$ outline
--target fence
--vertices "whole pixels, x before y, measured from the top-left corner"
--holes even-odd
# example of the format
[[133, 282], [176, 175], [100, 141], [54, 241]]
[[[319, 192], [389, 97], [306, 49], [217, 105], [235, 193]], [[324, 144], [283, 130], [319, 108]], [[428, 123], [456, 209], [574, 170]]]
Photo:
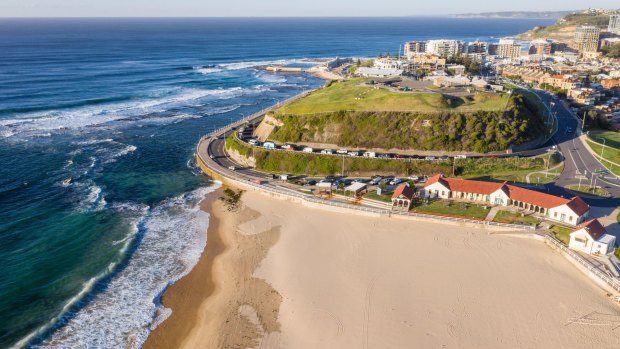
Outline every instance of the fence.
[[568, 248], [562, 243], [554, 237], [545, 234], [544, 238], [554, 246], [559, 249], [587, 270], [592, 275], [596, 277], [616, 291], [620, 293], [620, 284], [617, 279], [611, 277], [603, 273], [591, 263], [573, 251]]

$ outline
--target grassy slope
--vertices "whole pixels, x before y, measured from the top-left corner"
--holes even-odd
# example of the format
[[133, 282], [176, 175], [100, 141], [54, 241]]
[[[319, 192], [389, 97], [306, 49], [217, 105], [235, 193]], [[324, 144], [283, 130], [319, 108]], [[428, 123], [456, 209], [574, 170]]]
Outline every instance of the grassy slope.
[[490, 208], [468, 203], [462, 203], [437, 200], [439, 201], [433, 201], [428, 204], [419, 203], [413, 206], [413, 210], [425, 213], [432, 213], [478, 219], [480, 220], [484, 220], [490, 211]]
[[419, 112], [462, 111], [470, 111], [477, 110], [493, 111], [502, 110], [506, 107], [509, 97], [491, 93], [479, 93], [473, 101], [462, 98], [455, 99], [451, 107], [447, 102], [445, 97], [439, 93], [399, 93], [390, 91], [386, 89], [363, 85], [361, 84], [369, 79], [354, 79], [346, 81], [333, 83], [332, 85], [314, 92], [306, 98], [301, 99], [281, 108], [278, 112], [282, 114], [294, 114], [298, 115], [328, 112], [335, 112], [343, 110], [354, 111], [396, 111]]
[[[257, 166], [259, 170], [274, 173], [287, 173], [301, 175], [332, 175], [342, 173], [343, 158], [339, 156], [332, 156], [294, 152], [272, 151], [256, 148]], [[439, 173], [450, 175], [452, 171], [452, 161], [403, 161], [344, 157], [345, 175], [363, 175], [388, 174], [401, 176], [414, 175], [433, 175]], [[457, 174], [462, 177], [471, 178], [482, 177], [496, 181], [513, 180], [508, 176], [512, 173], [531, 172], [544, 170], [545, 164], [543, 158], [472, 159], [457, 160], [456, 166]], [[226, 140], [227, 147], [237, 150], [241, 155], [249, 156], [253, 153], [247, 145], [237, 143], [232, 137]], [[517, 177], [513, 181], [522, 182], [522, 177]]]
[[[615, 175], [620, 175], [620, 167], [612, 164], [613, 163], [607, 162], [610, 161], [620, 165], [620, 150], [612, 147], [606, 146], [603, 151], [603, 146], [588, 139], [587, 141], [589, 145], [596, 154], [600, 156], [602, 153], [604, 159], [609, 161], [603, 161], [604, 165], [612, 171]], [[596, 168], [592, 170], [597, 170]]]

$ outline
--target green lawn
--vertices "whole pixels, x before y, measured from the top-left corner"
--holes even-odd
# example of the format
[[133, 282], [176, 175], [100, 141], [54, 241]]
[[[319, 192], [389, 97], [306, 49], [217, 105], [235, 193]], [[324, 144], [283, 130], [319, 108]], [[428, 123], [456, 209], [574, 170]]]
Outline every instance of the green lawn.
[[519, 213], [513, 213], [509, 211], [498, 211], [494, 219], [494, 222], [507, 223], [514, 224], [535, 225], [540, 224], [541, 220], [535, 217], [527, 215], [523, 216]]
[[620, 147], [620, 132], [605, 130], [597, 129], [593, 129], [588, 131], [588, 137], [594, 140], [599, 143], [603, 143], [603, 139], [607, 140], [606, 141], [606, 145], [612, 147], [619, 149]]
[[560, 226], [552, 226], [551, 229], [557, 239], [561, 241], [566, 245], [568, 245], [570, 240], [570, 233], [573, 231], [569, 228]]
[[418, 202], [413, 208], [414, 211], [425, 213], [432, 213], [455, 216], [478, 219], [482, 220], [486, 218], [491, 208], [486, 208], [475, 204], [455, 202], [444, 200], [436, 200], [438, 201], [433, 201], [428, 204]]
[[467, 163], [462, 160], [457, 160], [456, 165], [463, 164], [463, 170], [462, 177], [466, 179], [473, 179], [500, 182], [506, 181], [516, 183], [527, 183], [526, 178], [528, 174], [547, 170], [547, 162], [549, 162], [548, 168], [550, 169], [546, 177], [544, 173], [537, 173], [530, 176], [530, 184], [543, 184], [553, 182], [556, 176], [549, 173], [561, 173], [563, 170], [563, 165], [553, 170], [556, 166], [561, 165], [559, 156], [552, 154], [545, 154], [545, 155], [533, 158], [519, 158], [495, 159], [475, 159], [471, 163]]
[[280, 109], [277, 113], [288, 114], [309, 114], [344, 110], [353, 111], [396, 111], [419, 112], [433, 112], [450, 110], [457, 111], [496, 111], [505, 109], [510, 96], [491, 93], [477, 93], [472, 101], [465, 98], [456, 98], [450, 102], [440, 93], [405, 93], [393, 92], [384, 88], [380, 88], [363, 84], [370, 79], [353, 79], [340, 82], [334, 82], [330, 86], [314, 92], [308, 96], [285, 106]]
[[589, 196], [602, 197], [607, 197], [611, 194], [610, 193], [603, 189], [599, 187], [595, 187], [593, 188], [588, 185], [571, 185], [566, 188], [574, 192], [579, 195]]
[[594, 142], [588, 139], [587, 141], [590, 146], [594, 152], [598, 155], [603, 157], [603, 164], [609, 168], [615, 175], [620, 175], [620, 166], [615, 165], [612, 163], [620, 164], [620, 151], [619, 149], [608, 146], [603, 147], [601, 144]]
[[381, 195], [377, 195], [376, 190], [372, 190], [367, 193], [364, 197], [368, 199], [390, 203], [391, 202], [392, 192], [386, 193], [384, 190]]

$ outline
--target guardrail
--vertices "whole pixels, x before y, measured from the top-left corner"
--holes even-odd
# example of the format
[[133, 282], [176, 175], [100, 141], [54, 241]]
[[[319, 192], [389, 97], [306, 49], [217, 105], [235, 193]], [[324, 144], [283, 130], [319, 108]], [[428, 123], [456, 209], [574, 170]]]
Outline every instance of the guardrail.
[[565, 253], [591, 273], [616, 291], [620, 293], [620, 282], [616, 279], [609, 276], [603, 273], [591, 263], [567, 247], [561, 242], [554, 237], [548, 235], [544, 235], [545, 239], [553, 245]]

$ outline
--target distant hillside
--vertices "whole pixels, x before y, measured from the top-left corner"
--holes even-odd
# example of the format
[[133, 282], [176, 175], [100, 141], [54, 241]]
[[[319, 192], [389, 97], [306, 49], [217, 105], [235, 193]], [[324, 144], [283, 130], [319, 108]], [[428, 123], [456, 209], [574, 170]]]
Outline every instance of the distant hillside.
[[550, 26], [546, 26], [536, 27], [529, 31], [518, 36], [519, 39], [524, 40], [529, 40], [541, 38], [545, 38], [568, 42], [573, 38], [576, 27], [582, 25], [593, 25], [605, 29], [609, 22], [609, 13], [593, 12], [583, 12], [581, 13], [571, 13], [561, 18], [554, 24]]
[[460, 18], [498, 18], [521, 19], [559, 19], [566, 15], [577, 11], [504, 11], [502, 12], [492, 12], [474, 13], [458, 14], [453, 17]]

